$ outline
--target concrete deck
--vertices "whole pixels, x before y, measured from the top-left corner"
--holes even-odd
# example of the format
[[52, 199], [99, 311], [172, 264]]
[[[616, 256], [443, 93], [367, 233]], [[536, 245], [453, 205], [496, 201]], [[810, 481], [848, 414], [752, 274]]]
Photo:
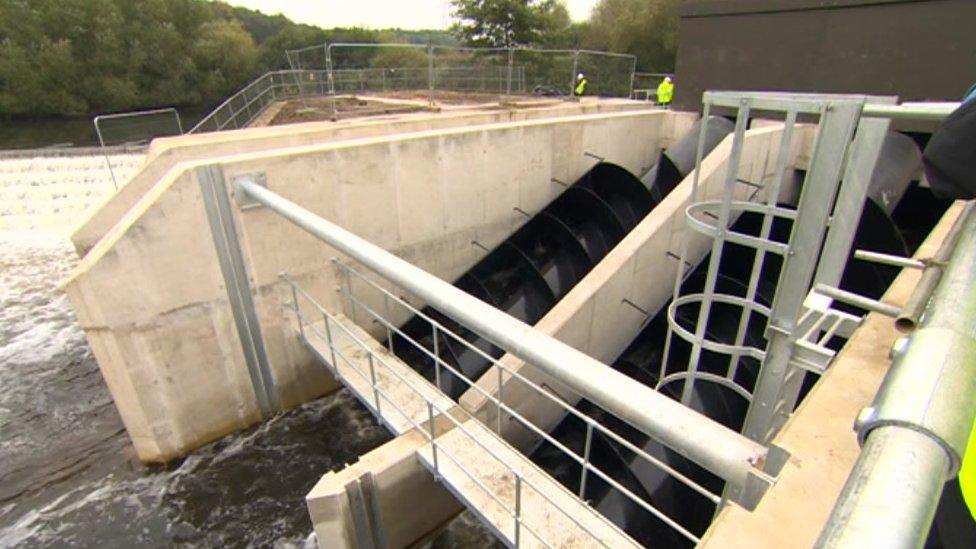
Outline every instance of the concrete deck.
[[[343, 315], [339, 314], [337, 320], [341, 326], [331, 325], [332, 336], [336, 352], [335, 366], [338, 379], [355, 394], [360, 401], [379, 415], [383, 423], [397, 436], [429, 421], [429, 412], [425, 402], [429, 400], [435, 403], [435, 410], [449, 410], [455, 406], [455, 402], [439, 391], [424, 378], [394, 355], [369, 334]], [[323, 364], [332, 364], [332, 359], [323, 320], [304, 327], [305, 341]], [[370, 361], [376, 377], [376, 384], [380, 391], [378, 404], [371, 382]], [[376, 356], [370, 360], [370, 353]]]
[[[441, 477], [441, 482], [487, 524], [503, 542], [510, 546], [571, 548], [600, 546], [618, 548], [640, 546], [609, 521], [535, 466], [528, 458], [504, 442], [483, 424], [475, 420], [467, 420], [459, 427], [437, 437], [437, 467], [434, 461], [434, 449], [429, 442], [417, 451], [421, 461], [430, 472]], [[519, 502], [521, 526], [517, 545], [514, 512], [516, 508], [516, 479], [512, 471], [518, 471], [522, 478]]]

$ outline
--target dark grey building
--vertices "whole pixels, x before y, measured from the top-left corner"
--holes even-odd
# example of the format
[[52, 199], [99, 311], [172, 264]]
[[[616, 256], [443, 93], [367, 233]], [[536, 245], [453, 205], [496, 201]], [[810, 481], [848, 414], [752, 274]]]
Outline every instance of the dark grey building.
[[702, 92], [707, 89], [771, 90], [823, 92], [859, 92], [900, 96], [902, 100], [957, 100], [976, 80], [976, 0], [687, 0], [682, 7], [676, 68], [676, 109], [700, 110]]

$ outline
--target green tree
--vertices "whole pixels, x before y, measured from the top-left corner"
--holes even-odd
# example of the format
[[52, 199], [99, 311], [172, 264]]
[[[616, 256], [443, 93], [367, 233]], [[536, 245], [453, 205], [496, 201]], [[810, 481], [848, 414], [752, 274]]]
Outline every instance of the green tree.
[[639, 70], [658, 72], [673, 71], [677, 46], [680, 0], [601, 0], [594, 9], [588, 22], [583, 41], [587, 48], [634, 54], [638, 57]]
[[371, 59], [370, 65], [375, 68], [415, 68], [428, 66], [428, 58], [425, 50], [420, 48], [396, 47], [387, 47], [379, 49]]
[[197, 66], [203, 96], [211, 100], [221, 97], [227, 89], [238, 88], [251, 77], [257, 57], [257, 51], [252, 38], [238, 21], [221, 20], [208, 22], [202, 26], [192, 49], [192, 58]]
[[452, 0], [453, 15], [458, 21], [451, 26], [452, 33], [467, 45], [495, 47], [548, 45], [553, 41], [558, 33], [570, 26], [568, 11], [561, 0]]

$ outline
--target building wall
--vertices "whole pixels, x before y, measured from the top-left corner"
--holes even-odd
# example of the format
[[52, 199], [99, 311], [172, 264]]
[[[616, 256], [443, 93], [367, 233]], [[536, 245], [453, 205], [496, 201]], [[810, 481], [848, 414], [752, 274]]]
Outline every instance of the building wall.
[[899, 96], [903, 100], [958, 100], [976, 79], [976, 2], [969, 0], [793, 0], [789, 2], [770, 0], [692, 0], [684, 3], [680, 20], [675, 106], [683, 110], [700, 110], [702, 92], [708, 89], [867, 93]]

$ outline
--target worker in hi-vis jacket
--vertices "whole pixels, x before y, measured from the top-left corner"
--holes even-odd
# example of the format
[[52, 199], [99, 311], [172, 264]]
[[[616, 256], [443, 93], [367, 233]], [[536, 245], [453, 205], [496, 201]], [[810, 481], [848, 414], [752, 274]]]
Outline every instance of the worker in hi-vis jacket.
[[671, 104], [673, 97], [674, 87], [671, 76], [666, 76], [659, 85], [657, 89], [657, 99], [658, 105], [667, 107]]
[[586, 90], [588, 82], [584, 74], [580, 72], [577, 77], [577, 83], [573, 94], [576, 96], [583, 96]]

